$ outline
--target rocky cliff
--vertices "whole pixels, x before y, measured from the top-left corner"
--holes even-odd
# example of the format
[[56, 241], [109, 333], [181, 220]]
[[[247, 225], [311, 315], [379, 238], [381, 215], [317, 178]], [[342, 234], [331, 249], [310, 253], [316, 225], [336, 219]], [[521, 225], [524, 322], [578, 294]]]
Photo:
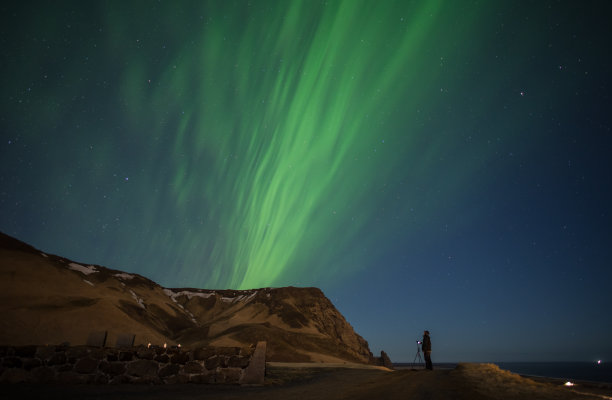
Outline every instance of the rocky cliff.
[[37, 345], [69, 342], [74, 345], [84, 344], [91, 331], [108, 331], [107, 345], [113, 345], [119, 334], [129, 333], [137, 335], [135, 344], [180, 344], [185, 347], [220, 346], [249, 346], [259, 341], [268, 341], [267, 359], [271, 361], [372, 362], [372, 356], [367, 343], [351, 326], [323, 293], [318, 288], [268, 288], [248, 290], [213, 290], [186, 288], [175, 289], [165, 288], [142, 276], [99, 266], [74, 262], [65, 258], [44, 253], [7, 235], [0, 233], [0, 345]]

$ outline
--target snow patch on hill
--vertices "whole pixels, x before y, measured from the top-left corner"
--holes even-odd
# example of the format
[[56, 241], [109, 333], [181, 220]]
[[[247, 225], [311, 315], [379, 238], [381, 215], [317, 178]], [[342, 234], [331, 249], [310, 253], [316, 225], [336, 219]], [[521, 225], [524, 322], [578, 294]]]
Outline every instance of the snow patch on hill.
[[69, 263], [68, 266], [69, 269], [77, 271], [82, 273], [85, 275], [90, 275], [90, 274], [98, 272], [98, 271], [95, 266], [83, 266], [79, 264], [75, 263]]

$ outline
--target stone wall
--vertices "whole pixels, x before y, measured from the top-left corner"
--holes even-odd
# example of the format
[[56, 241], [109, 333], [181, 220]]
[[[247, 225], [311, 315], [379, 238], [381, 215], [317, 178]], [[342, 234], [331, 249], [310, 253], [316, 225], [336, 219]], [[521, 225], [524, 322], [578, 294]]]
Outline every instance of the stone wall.
[[144, 346], [120, 349], [83, 346], [70, 347], [66, 346], [35, 346], [7, 347], [0, 347], [0, 383], [30, 382], [35, 383], [93, 384], [145, 383], [152, 384], [193, 383], [212, 383], [239, 384], [245, 375], [245, 370], [249, 366], [254, 350], [235, 347], [202, 348], [189, 350], [177, 348], [148, 348]]

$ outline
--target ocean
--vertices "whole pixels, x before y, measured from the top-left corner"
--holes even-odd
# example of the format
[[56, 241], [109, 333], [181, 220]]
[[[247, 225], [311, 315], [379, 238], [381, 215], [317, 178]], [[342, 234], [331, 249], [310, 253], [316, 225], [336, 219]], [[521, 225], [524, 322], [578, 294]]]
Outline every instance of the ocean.
[[[612, 363], [604, 363], [598, 364], [594, 362], [492, 362], [501, 368], [518, 374], [563, 379], [569, 381], [587, 381], [612, 383]], [[453, 369], [456, 365], [456, 363], [434, 363], [434, 368]], [[394, 366], [398, 369], [402, 369], [413, 368], [413, 363], [395, 363]], [[417, 364], [414, 368], [420, 369], [423, 368], [423, 364]]]
[[570, 381], [575, 380], [579, 380], [612, 383], [612, 363], [604, 363], [598, 364], [595, 362], [495, 362], [501, 368], [518, 374], [558, 378]]

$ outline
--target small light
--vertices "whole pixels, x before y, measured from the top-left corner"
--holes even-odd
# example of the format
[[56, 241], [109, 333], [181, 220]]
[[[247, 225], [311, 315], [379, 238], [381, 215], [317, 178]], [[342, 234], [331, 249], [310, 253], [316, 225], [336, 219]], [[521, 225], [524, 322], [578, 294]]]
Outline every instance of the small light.
[[568, 381], [563, 385], [569, 387], [574, 386], [574, 383], [573, 383], [569, 381]]
[[147, 346], [147, 348], [150, 348], [151, 347], [151, 343], [149, 342]]
[[598, 360], [597, 363], [598, 365], [601, 364], [601, 360]]
[[163, 348], [166, 349], [167, 348], [167, 344], [165, 343], [164, 342]]

